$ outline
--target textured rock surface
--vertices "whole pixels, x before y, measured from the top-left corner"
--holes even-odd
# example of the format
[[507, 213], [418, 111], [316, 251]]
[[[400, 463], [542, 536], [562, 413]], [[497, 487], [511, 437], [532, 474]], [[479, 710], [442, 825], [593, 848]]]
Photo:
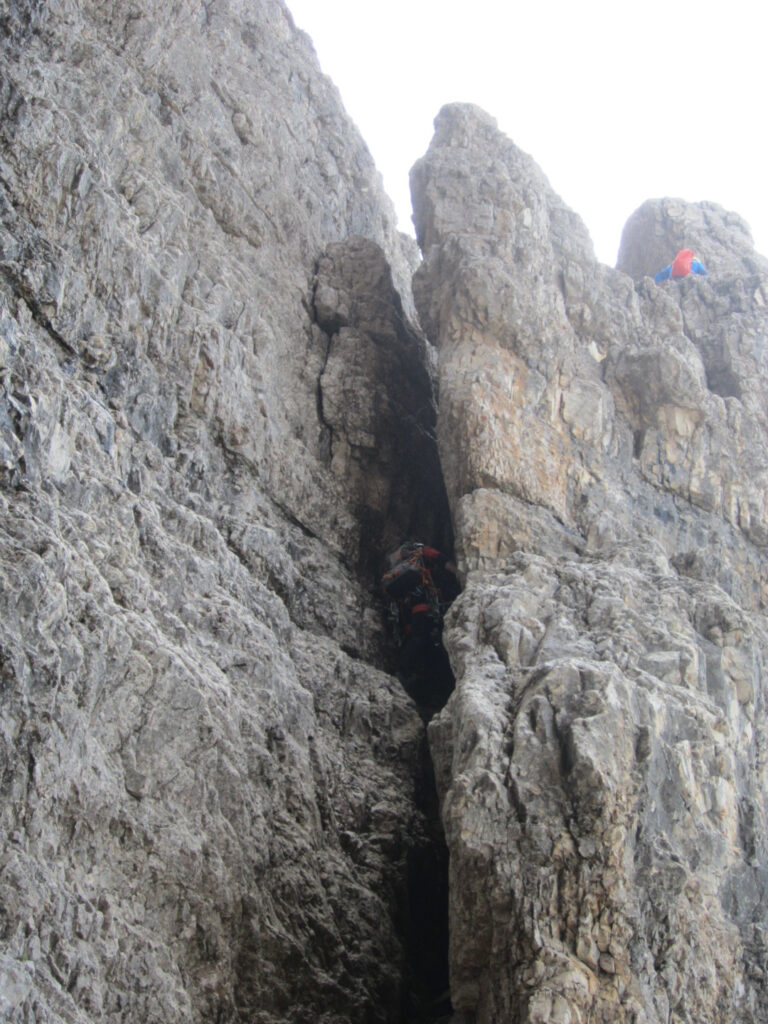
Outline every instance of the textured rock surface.
[[[467, 1022], [766, 1021], [768, 855], [765, 697], [766, 621], [766, 262], [753, 253], [740, 220], [711, 205], [651, 204], [626, 227], [622, 251], [637, 280], [596, 264], [585, 230], [552, 192], [538, 169], [477, 108], [455, 105], [440, 112], [430, 150], [411, 172], [416, 224], [425, 259], [413, 285], [423, 321], [440, 354], [438, 438], [467, 586], [451, 612], [447, 640], [457, 678], [456, 691], [429, 729], [451, 859], [451, 977], [454, 1008]], [[711, 268], [711, 277], [659, 288], [642, 276], [669, 261], [685, 239]]]
[[[0, 1017], [13, 1023], [425, 1022], [446, 1009], [442, 960], [444, 861], [422, 719], [394, 678], [375, 584], [378, 554], [411, 533], [457, 551], [465, 585], [446, 632], [458, 686], [428, 729], [450, 857], [450, 974], [455, 1024], [615, 1021], [753, 1024], [768, 1021], [766, 755], [766, 267], [736, 215], [668, 200], [645, 204], [626, 227], [619, 271], [597, 265], [583, 225], [553, 194], [541, 172], [476, 107], [446, 107], [412, 180], [422, 265], [411, 242], [399, 235], [368, 152], [279, 0], [8, 2], [0, 16]], [[657, 289], [647, 278], [685, 240], [702, 256], [711, 277]]]
[[749, 277], [755, 273], [766, 274], [766, 258], [755, 252], [748, 227], [739, 215], [707, 202], [693, 204], [677, 199], [647, 200], [628, 220], [623, 233], [617, 265], [619, 269], [635, 278], [654, 274], [668, 264], [680, 248], [690, 248], [699, 253], [706, 253], [706, 267], [714, 277]]
[[[421, 718], [390, 674], [369, 556], [407, 529], [447, 530], [434, 444], [434, 406], [424, 343], [406, 323], [414, 247], [394, 232], [392, 211], [368, 154], [304, 38], [279, 2], [63, 2], [3, 4], [0, 142], [0, 759], [0, 1016], [5, 1021], [395, 1021], [413, 1001], [415, 945], [428, 943], [421, 921], [409, 921], [414, 890], [434, 853]], [[418, 489], [403, 462], [413, 436], [421, 461]]]

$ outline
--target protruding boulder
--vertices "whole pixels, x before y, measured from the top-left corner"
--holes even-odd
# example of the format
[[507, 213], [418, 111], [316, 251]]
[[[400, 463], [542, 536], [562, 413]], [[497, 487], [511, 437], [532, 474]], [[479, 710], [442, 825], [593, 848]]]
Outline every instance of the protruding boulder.
[[768, 274], [768, 260], [755, 252], [749, 227], [740, 215], [711, 202], [690, 203], [680, 199], [667, 198], [646, 201], [629, 218], [623, 230], [616, 268], [633, 277], [652, 276], [671, 262], [680, 248], [692, 249], [714, 277], [744, 277], [759, 272]]

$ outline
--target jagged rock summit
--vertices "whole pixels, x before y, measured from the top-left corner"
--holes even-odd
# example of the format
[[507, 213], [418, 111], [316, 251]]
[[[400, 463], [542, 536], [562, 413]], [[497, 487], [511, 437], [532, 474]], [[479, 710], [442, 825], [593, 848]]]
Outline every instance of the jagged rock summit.
[[[280, 0], [9, 2], [0, 13], [0, 780], [0, 1016], [12, 1024], [352, 1022], [762, 1024], [768, 1019], [765, 629], [766, 574], [765, 267], [735, 214], [667, 200], [646, 205], [627, 224], [619, 270], [598, 265], [582, 222], [552, 191], [542, 173], [478, 108], [455, 104], [439, 112], [433, 144], [412, 175], [420, 259], [400, 233], [367, 149]], [[457, 554], [463, 586], [445, 625], [456, 690], [431, 722], [400, 687], [377, 585], [380, 555], [409, 535]], [[658, 288], [647, 276], [673, 256], [682, 231], [710, 268], [710, 277]]]
[[[697, 251], [721, 272], [665, 287], [597, 265], [585, 239], [533, 163], [474, 107], [456, 105], [441, 110], [430, 150], [412, 173], [416, 225], [425, 255], [414, 282], [417, 305], [439, 352], [438, 440], [467, 584], [450, 614], [447, 641], [456, 675], [456, 693], [429, 729], [450, 854], [452, 1005], [468, 1021], [766, 1021], [766, 734], [764, 685], [766, 568], [766, 263], [747, 248], [726, 248], [745, 239], [737, 220], [714, 207], [650, 207], [672, 239], [680, 218], [698, 226]], [[648, 213], [645, 207], [626, 228], [623, 252], [641, 252]]]

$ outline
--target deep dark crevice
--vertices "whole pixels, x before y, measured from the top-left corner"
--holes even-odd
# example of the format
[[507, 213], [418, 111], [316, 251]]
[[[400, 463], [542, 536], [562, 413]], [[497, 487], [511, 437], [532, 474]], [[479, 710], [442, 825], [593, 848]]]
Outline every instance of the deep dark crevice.
[[[401, 1024], [434, 1024], [452, 1019], [449, 980], [449, 854], [443, 830], [431, 754], [425, 729], [422, 735], [415, 786], [415, 802], [425, 821], [424, 840], [411, 848], [407, 856], [405, 886], [407, 895], [401, 932], [405, 955]], [[364, 525], [364, 534], [379, 541], [370, 546], [370, 552], [377, 551], [376, 562], [359, 567], [379, 585], [383, 558], [403, 541], [411, 539], [439, 549], [449, 560], [454, 561], [454, 540], [450, 510], [435, 435], [437, 407], [431, 381], [424, 368], [420, 383], [410, 394], [411, 414], [402, 408], [394, 441], [389, 513]], [[386, 652], [387, 670], [398, 676], [425, 723], [444, 707], [456, 683], [443, 642], [441, 624], [422, 647], [407, 679], [404, 673], [399, 640], [396, 629]], [[451, 572], [434, 570], [433, 577], [446, 607], [460, 591], [457, 579]]]
[[[400, 1020], [404, 1024], [433, 1024], [450, 1020], [452, 1016], [449, 981], [449, 855], [442, 824], [433, 764], [425, 727], [422, 734], [414, 789], [415, 805], [424, 817], [423, 839], [409, 849], [406, 860], [406, 904], [402, 913], [401, 932], [405, 955], [403, 978], [403, 1001]], [[444, 706], [455, 685], [454, 675], [439, 632], [435, 631], [423, 648], [414, 672], [407, 680], [400, 674], [403, 687], [416, 704], [425, 723]], [[443, 583], [443, 593], [453, 599], [459, 589], [455, 578], [448, 572], [446, 580], [436, 579], [437, 584]], [[400, 652], [397, 643], [392, 643], [392, 657], [399, 660]], [[393, 672], [401, 666], [392, 665]]]
[[[449, 980], [449, 856], [442, 825], [433, 765], [425, 728], [422, 734], [414, 789], [416, 809], [423, 815], [424, 832], [420, 840], [407, 852], [404, 883], [405, 894], [399, 929], [404, 951], [401, 1024], [436, 1024], [452, 1019]], [[453, 539], [446, 495], [434, 439], [420, 444], [421, 467], [403, 465], [400, 477], [412, 483], [409, 497], [404, 489], [395, 505], [398, 511], [396, 523], [372, 519], [364, 523], [364, 533], [379, 538], [397, 535], [400, 542], [410, 538], [434, 546], [453, 561]], [[391, 633], [385, 656], [385, 670], [398, 676], [425, 723], [444, 706], [454, 688], [455, 680], [440, 630], [435, 630], [422, 648], [409, 679], [403, 677], [398, 630]], [[457, 596], [459, 588], [456, 576], [446, 570], [434, 572], [434, 580], [447, 604]], [[375, 566], [366, 566], [378, 590], [384, 551], [380, 546]], [[382, 614], [386, 614], [386, 602], [382, 597]]]
[[[316, 408], [319, 423], [327, 439], [329, 459], [337, 439], [348, 444], [350, 481], [358, 530], [355, 557], [348, 565], [386, 621], [390, 609], [381, 584], [387, 556], [409, 538], [435, 548], [453, 561], [454, 541], [449, 504], [436, 442], [437, 400], [426, 341], [405, 317], [382, 251], [368, 240], [354, 238], [328, 248], [324, 261], [317, 264], [312, 305], [315, 322], [328, 338], [317, 380]], [[435, 1024], [451, 1014], [448, 979], [448, 852], [441, 823], [432, 762], [424, 728], [419, 753], [413, 810], [421, 825], [398, 868], [397, 931], [403, 952], [399, 1002], [395, 1010], [401, 1024]], [[417, 630], [412, 619], [410, 637], [419, 639], [403, 660], [400, 621], [375, 650], [376, 667], [400, 678], [424, 722], [444, 706], [454, 687], [454, 677], [442, 640], [440, 624], [423, 615]], [[362, 418], [377, 444], [361, 445], [347, 420], [323, 392], [323, 377], [332, 360], [345, 357], [338, 335], [343, 325], [357, 332], [361, 355], [357, 370], [359, 387], [370, 386], [370, 420]], [[435, 571], [433, 581], [448, 601], [457, 595], [456, 576], [441, 581]], [[318, 303], [318, 280], [328, 285]], [[345, 298], [333, 309], [334, 293]]]
[[706, 365], [707, 387], [713, 393], [723, 398], [733, 397], [742, 400], [742, 390], [740, 382], [736, 374], [727, 365]]
[[[333, 334], [324, 331], [325, 346], [319, 371], [317, 375], [316, 392], [316, 408], [318, 421], [325, 433], [323, 443], [326, 459], [330, 461], [333, 449], [333, 425], [326, 420], [324, 409], [323, 390], [323, 376], [327, 367], [333, 342]], [[314, 305], [314, 292], [313, 295], [312, 317], [316, 320]]]
[[756, 821], [755, 808], [753, 802], [749, 799], [739, 801], [738, 812], [738, 825], [739, 843], [744, 853], [745, 860], [752, 862], [757, 855], [756, 835], [757, 831], [755, 827]]
[[424, 842], [409, 851], [407, 859], [406, 905], [403, 909], [403, 927], [405, 960], [401, 1024], [432, 1024], [449, 1019], [452, 1013], [449, 989], [448, 953], [449, 941], [448, 900], [448, 851], [442, 827], [432, 761], [425, 732], [422, 738], [416, 787], [416, 803], [426, 822]]

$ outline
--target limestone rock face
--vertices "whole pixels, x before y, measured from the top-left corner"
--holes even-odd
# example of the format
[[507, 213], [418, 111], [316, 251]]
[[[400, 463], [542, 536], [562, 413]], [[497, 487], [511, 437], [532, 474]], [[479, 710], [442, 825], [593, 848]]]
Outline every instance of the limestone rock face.
[[[429, 730], [450, 854], [451, 994], [459, 1019], [472, 1022], [766, 1021], [768, 853], [765, 695], [766, 627], [766, 261], [754, 254], [741, 220], [711, 205], [658, 204], [629, 222], [621, 253], [638, 280], [597, 264], [584, 229], [551, 190], [537, 167], [477, 108], [455, 104], [440, 111], [430, 150], [411, 172], [415, 219], [424, 259], [413, 284], [421, 319], [439, 353], [438, 438], [466, 588], [451, 610], [446, 638], [457, 679], [454, 695]], [[710, 276], [659, 287], [643, 276], [668, 263], [682, 243], [690, 245], [710, 268]]]
[[[275, 0], [156, 3], [11, 1], [0, 12], [0, 611], [0, 1017], [9, 1022], [396, 1021], [414, 1001], [414, 951], [426, 933], [411, 917], [411, 896], [434, 839], [426, 811], [423, 722], [392, 675], [370, 556], [407, 529], [448, 528], [443, 495], [428, 496], [430, 481], [440, 483], [433, 433], [435, 407], [424, 342], [408, 323], [413, 246], [400, 236], [370, 156], [283, 4]], [[418, 436], [422, 487], [408, 489], [407, 437]]]
[[[286, 1024], [580, 1022], [763, 1024], [768, 1018], [768, 857], [766, 717], [766, 261], [754, 253], [742, 220], [709, 204], [649, 203], [629, 221], [618, 271], [598, 265], [582, 222], [553, 194], [541, 171], [474, 106], [443, 109], [430, 150], [412, 173], [419, 246], [399, 234], [370, 155], [281, 0], [7, 0], [0, 14], [0, 1017], [11, 1024]], [[397, 681], [377, 581], [381, 554], [409, 535], [457, 554], [463, 585], [444, 632], [457, 687], [430, 727]], [[671, 260], [682, 239], [699, 253], [711, 275], [658, 288], [646, 276]]]

